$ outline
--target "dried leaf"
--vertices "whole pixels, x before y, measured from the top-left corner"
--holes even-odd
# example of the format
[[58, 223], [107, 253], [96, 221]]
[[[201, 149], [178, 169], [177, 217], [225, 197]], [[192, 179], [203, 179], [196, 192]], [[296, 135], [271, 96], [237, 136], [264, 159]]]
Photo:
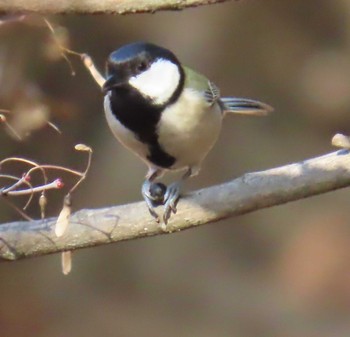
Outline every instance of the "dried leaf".
[[69, 34], [67, 29], [63, 27], [54, 27], [48, 19], [44, 18], [43, 19], [45, 23], [52, 35], [53, 40], [53, 44], [50, 52], [48, 49], [47, 56], [53, 56], [51, 57], [56, 58], [59, 56], [63, 58], [67, 63], [71, 71], [71, 75], [75, 77], [75, 71], [72, 64], [67, 55], [68, 54], [73, 54], [78, 56], [82, 55], [68, 48], [69, 40]]
[[69, 34], [67, 29], [61, 26], [56, 26], [51, 40], [48, 41], [45, 45], [44, 53], [48, 60], [52, 61], [56, 61], [62, 58], [62, 49], [67, 47], [69, 43]]
[[33, 132], [44, 127], [48, 124], [50, 113], [48, 106], [37, 102], [21, 102], [14, 108], [12, 116], [11, 124], [13, 128], [19, 136], [19, 137], [24, 138], [28, 136]]
[[71, 271], [72, 267], [72, 252], [70, 251], [66, 251], [61, 254], [61, 260], [62, 272], [64, 275], [68, 275]]
[[61, 237], [65, 232], [69, 224], [69, 220], [71, 213], [71, 201], [70, 194], [68, 194], [64, 199], [63, 207], [58, 217], [55, 228], [55, 233], [57, 237]]

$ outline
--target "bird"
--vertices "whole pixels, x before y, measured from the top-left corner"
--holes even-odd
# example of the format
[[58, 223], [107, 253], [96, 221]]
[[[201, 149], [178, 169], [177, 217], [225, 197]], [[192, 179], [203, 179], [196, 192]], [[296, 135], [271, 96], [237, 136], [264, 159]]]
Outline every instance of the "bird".
[[[141, 191], [150, 213], [158, 223], [161, 219], [155, 209], [160, 204], [164, 205], [163, 221], [166, 226], [172, 213], [176, 213], [182, 185], [185, 180], [198, 174], [203, 161], [218, 139], [225, 116], [230, 113], [264, 116], [273, 110], [270, 105], [253, 99], [230, 97], [221, 97], [218, 87], [203, 75], [182, 64], [176, 55], [168, 49], [149, 42], [140, 41], [124, 45], [111, 53], [106, 61], [106, 79], [102, 86], [104, 97], [104, 109], [108, 125], [119, 142], [136, 155], [147, 165], [148, 169]], [[167, 172], [181, 170], [185, 172], [179, 180], [167, 186], [157, 181]]]

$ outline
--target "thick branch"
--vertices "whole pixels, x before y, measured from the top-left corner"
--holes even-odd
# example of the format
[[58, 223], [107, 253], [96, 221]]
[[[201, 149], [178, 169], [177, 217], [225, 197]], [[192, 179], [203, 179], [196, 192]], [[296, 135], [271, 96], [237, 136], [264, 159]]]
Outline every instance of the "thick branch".
[[215, 3], [223, 2], [229, 0], [143, 0], [61, 0], [0, 0], [0, 12], [10, 13], [11, 12], [28, 12], [26, 11], [45, 14], [55, 14], [70, 13], [81, 14], [104, 13], [114, 13], [118, 14], [137, 13], [141, 13], [148, 12], [153, 13], [160, 10], [181, 10], [189, 7], [193, 7]]
[[[169, 231], [178, 231], [217, 221], [226, 218], [285, 203], [342, 188], [350, 185], [350, 156], [348, 150], [342, 150], [302, 162], [260, 172], [249, 173], [230, 182], [200, 190], [187, 195], [179, 201], [177, 214], [171, 217], [168, 226]], [[145, 202], [139, 202], [131, 204], [92, 210], [82, 210], [77, 212], [72, 216], [70, 225], [63, 237], [57, 238], [54, 233], [55, 218], [28, 222], [23, 221], [4, 224], [0, 226], [0, 260], [14, 260], [22, 258], [93, 246], [154, 235], [164, 234], [161, 228], [148, 213]]]

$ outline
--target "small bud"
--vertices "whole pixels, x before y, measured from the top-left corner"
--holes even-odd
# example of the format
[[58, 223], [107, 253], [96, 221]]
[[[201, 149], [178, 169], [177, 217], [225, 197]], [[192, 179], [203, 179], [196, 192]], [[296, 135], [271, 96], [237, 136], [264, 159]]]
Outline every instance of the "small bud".
[[3, 114], [0, 114], [0, 122], [6, 122], [7, 119], [6, 118]]
[[40, 208], [45, 208], [47, 204], [47, 199], [45, 195], [43, 194], [41, 194], [39, 198], [39, 204]]
[[92, 152], [92, 149], [88, 146], [84, 144], [79, 144], [75, 145], [75, 150], [79, 151]]
[[59, 190], [60, 189], [64, 187], [64, 185], [63, 181], [59, 178], [55, 180], [56, 186]]
[[29, 174], [25, 173], [23, 173], [22, 178], [24, 181], [29, 182], [31, 181], [31, 176]]
[[45, 218], [45, 211], [47, 204], [47, 199], [45, 195], [45, 194], [42, 193], [39, 198], [39, 205], [41, 213], [41, 218]]

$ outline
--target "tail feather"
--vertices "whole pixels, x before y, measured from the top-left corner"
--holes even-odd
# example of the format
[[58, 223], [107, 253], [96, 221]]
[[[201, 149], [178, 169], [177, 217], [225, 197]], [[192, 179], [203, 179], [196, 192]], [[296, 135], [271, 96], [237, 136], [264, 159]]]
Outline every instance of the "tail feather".
[[245, 115], [258, 116], [265, 116], [272, 112], [273, 108], [269, 105], [265, 103], [258, 101], [250, 99], [243, 98], [227, 97], [220, 98], [223, 105], [223, 109], [224, 113], [232, 113]]

